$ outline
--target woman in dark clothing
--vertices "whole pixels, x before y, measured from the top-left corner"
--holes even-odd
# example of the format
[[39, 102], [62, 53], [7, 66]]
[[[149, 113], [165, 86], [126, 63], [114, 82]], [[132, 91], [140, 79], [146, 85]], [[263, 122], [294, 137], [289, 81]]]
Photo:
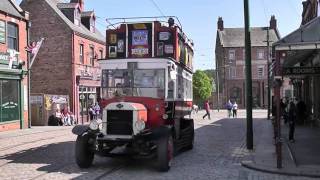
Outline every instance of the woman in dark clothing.
[[296, 117], [296, 108], [294, 103], [292, 102], [290, 102], [289, 111], [289, 115], [288, 119], [289, 125], [289, 140], [290, 142], [294, 142], [295, 141], [294, 138], [295, 125]]

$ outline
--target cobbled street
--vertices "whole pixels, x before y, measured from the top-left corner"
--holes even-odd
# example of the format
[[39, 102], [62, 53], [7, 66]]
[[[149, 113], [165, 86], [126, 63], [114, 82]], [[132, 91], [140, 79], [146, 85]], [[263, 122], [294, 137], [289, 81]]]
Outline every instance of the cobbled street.
[[[167, 179], [183, 180], [192, 179], [206, 179], [265, 180], [295, 179], [300, 180], [309, 178], [294, 177], [270, 174], [249, 170], [241, 166], [240, 161], [248, 159], [245, 143], [245, 111], [240, 111], [237, 119], [227, 119], [225, 111], [215, 112], [212, 113], [212, 120], [203, 120], [202, 116], [205, 112], [200, 110], [198, 114], [194, 114], [196, 133], [195, 146], [193, 150], [182, 153], [175, 157], [171, 170], [166, 173], [161, 173], [156, 171], [149, 162], [140, 160], [114, 159], [95, 156], [94, 165], [88, 169], [79, 169], [75, 163], [74, 156], [74, 143], [76, 136], [71, 133], [71, 127], [52, 127], [34, 128], [37, 130], [27, 130], [4, 133], [0, 134], [0, 180], [13, 179], [21, 180], [26, 179], [113, 179], [121, 180], [126, 179], [134, 180]], [[263, 123], [271, 123], [265, 119], [266, 111], [261, 110], [253, 112], [255, 137], [259, 135], [259, 129]]]

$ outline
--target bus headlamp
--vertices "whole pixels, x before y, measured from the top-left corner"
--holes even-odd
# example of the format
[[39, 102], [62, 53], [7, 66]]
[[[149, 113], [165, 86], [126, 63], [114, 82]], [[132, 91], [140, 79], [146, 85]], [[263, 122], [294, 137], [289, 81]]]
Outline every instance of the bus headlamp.
[[89, 125], [89, 128], [92, 130], [97, 130], [101, 128], [100, 124], [101, 126], [101, 121], [97, 120], [92, 120]]
[[141, 131], [145, 129], [145, 122], [142, 120], [138, 120], [137, 122], [136, 120], [135, 126], [137, 130], [137, 131]]
[[164, 120], [168, 119], [168, 115], [167, 114], [163, 114], [162, 117]]

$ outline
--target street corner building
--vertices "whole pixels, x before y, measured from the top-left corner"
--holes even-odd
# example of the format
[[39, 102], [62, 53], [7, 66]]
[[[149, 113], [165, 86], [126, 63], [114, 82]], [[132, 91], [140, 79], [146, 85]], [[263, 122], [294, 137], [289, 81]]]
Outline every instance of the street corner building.
[[[245, 35], [244, 28], [225, 28], [222, 17], [219, 17], [217, 24], [216, 49], [215, 48], [216, 74], [217, 90], [213, 97], [217, 99], [217, 108], [224, 108], [227, 101], [231, 100], [233, 103], [235, 100], [240, 108], [246, 108], [245, 99]], [[268, 96], [267, 92], [268, 82], [268, 60], [270, 55], [272, 43], [278, 41], [280, 36], [277, 27], [277, 22], [275, 16], [272, 16], [270, 20], [270, 27], [253, 27], [250, 29], [251, 37], [252, 55], [251, 53], [252, 61], [252, 84], [253, 108], [266, 108], [268, 104]], [[268, 40], [269, 42], [269, 49], [268, 46]]]
[[[97, 29], [95, 25], [96, 17], [94, 11], [85, 11], [83, 0], [71, 0], [70, 2], [55, 0], [22, 0], [21, 7], [30, 13], [30, 21], [32, 21], [32, 27], [30, 28], [31, 38], [34, 42], [44, 37], [44, 41], [31, 70], [31, 100], [31, 106], [34, 108], [32, 112], [32, 122], [35, 123], [34, 118], [41, 116], [40, 112], [51, 115], [58, 109], [60, 110], [67, 106], [75, 115], [78, 120], [83, 114], [86, 121], [87, 119], [88, 109], [90, 105], [98, 101], [100, 96], [100, 85], [101, 71], [97, 60], [105, 58], [105, 38]], [[59, 99], [61, 96], [69, 101], [66, 104], [60, 105], [54, 103], [54, 100]], [[37, 101], [37, 97], [33, 97], [40, 94], [39, 98], [44, 97], [51, 97], [54, 99], [49, 99]], [[44, 121], [38, 125], [47, 125], [48, 119], [46, 115], [41, 121]], [[40, 102], [46, 102], [42, 104], [37, 104]]]
[[28, 128], [28, 89], [27, 66], [28, 52], [24, 49], [27, 45], [28, 36], [28, 20], [29, 16], [28, 12], [24, 11], [12, 0], [0, 0], [0, 132], [10, 130]]

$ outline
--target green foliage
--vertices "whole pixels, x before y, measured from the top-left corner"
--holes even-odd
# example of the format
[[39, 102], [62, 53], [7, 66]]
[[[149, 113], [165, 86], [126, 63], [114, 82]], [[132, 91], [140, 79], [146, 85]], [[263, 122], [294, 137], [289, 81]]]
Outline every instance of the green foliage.
[[207, 70], [203, 70], [204, 74], [205, 72], [206, 74], [212, 81], [212, 92], [216, 92], [216, 82], [215, 84], [216, 70], [214, 69], [209, 69]]
[[212, 80], [204, 71], [198, 70], [194, 73], [193, 78], [193, 92], [194, 100], [197, 102], [203, 101], [207, 99], [211, 96], [212, 90]]

